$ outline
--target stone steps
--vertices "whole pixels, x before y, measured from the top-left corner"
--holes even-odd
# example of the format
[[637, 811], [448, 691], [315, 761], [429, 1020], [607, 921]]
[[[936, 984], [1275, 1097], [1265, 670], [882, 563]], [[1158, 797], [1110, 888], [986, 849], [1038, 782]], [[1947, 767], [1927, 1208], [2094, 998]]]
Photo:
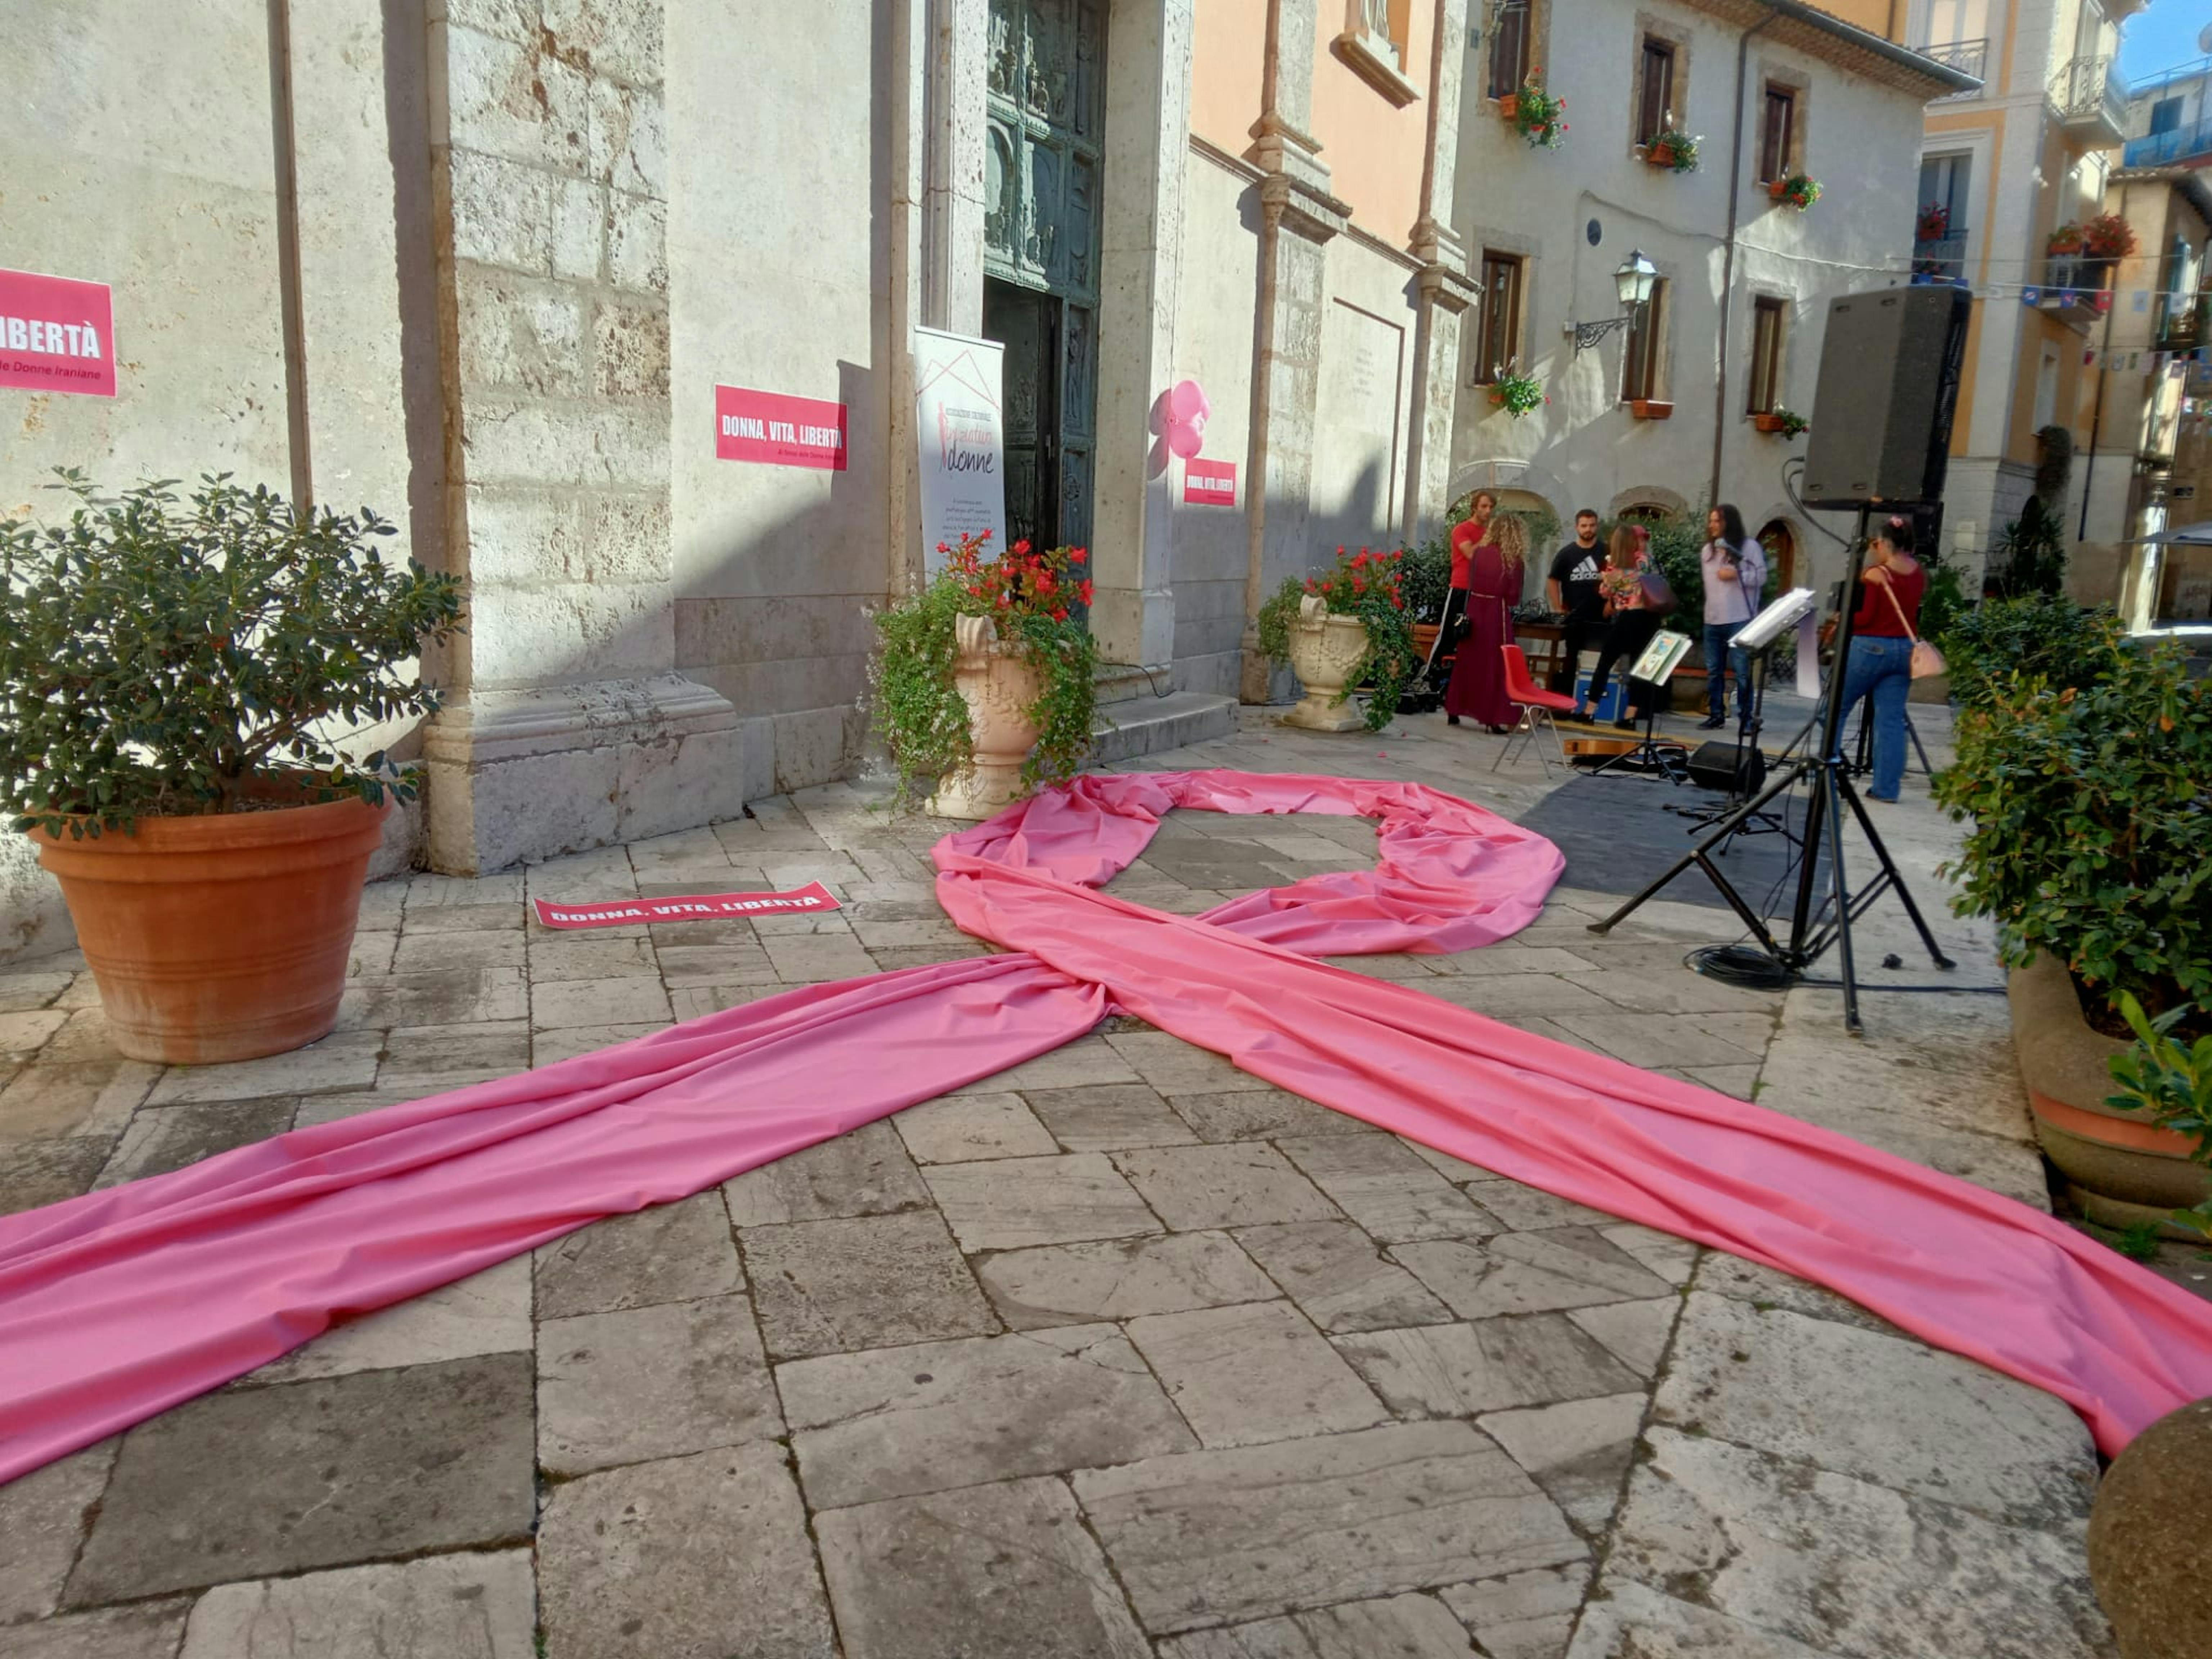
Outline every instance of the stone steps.
[[1105, 766], [1205, 740], [1231, 735], [1237, 728], [1237, 702], [1233, 697], [1185, 691], [1160, 697], [1152, 696], [1121, 700], [1101, 706], [1094, 727], [1094, 745], [1090, 764]]

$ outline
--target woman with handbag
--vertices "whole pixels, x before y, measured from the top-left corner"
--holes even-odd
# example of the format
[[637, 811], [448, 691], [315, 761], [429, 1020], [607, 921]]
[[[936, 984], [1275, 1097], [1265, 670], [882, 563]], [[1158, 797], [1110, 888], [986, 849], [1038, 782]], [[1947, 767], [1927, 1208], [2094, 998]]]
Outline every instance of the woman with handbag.
[[1450, 589], [1444, 612], [1443, 637], [1450, 638], [1461, 617], [1466, 637], [1460, 639], [1443, 702], [1449, 725], [1458, 726], [1465, 716], [1480, 721], [1493, 734], [1504, 734], [1518, 718], [1518, 712], [1506, 695], [1502, 646], [1510, 642], [1510, 611], [1519, 598], [1525, 562], [1526, 538], [1516, 521], [1497, 519], [1495, 495], [1485, 489], [1475, 495], [1471, 516], [1452, 529], [1450, 538]]
[[[1593, 719], [1595, 708], [1603, 702], [1615, 662], [1632, 664], [1642, 654], [1674, 602], [1671, 588], [1657, 568], [1649, 549], [1650, 530], [1641, 526], [1621, 524], [1615, 528], [1610, 538], [1607, 568], [1599, 577], [1610, 621], [1586, 698], [1571, 718], [1587, 722]], [[1662, 689], [1627, 678], [1626, 708], [1613, 725], [1619, 729], [1632, 729], [1640, 715], [1656, 711]]]
[[1844, 707], [1837, 727], [1839, 732], [1857, 703], [1867, 701], [1874, 733], [1872, 786], [1864, 798], [1888, 804], [1899, 799], [1905, 763], [1906, 707], [1911, 681], [1917, 672], [1942, 671], [1934, 647], [1919, 641], [1913, 629], [1928, 583], [1925, 570], [1912, 556], [1913, 526], [1909, 518], [1892, 515], [1873, 531], [1862, 576], [1860, 600], [1852, 619], [1849, 656], [1840, 676]]

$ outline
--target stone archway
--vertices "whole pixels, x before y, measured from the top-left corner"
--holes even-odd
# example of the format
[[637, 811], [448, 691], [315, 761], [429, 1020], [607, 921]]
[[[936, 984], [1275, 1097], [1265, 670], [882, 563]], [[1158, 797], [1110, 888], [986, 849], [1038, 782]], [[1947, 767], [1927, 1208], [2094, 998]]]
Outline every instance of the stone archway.
[[1774, 511], [1760, 520], [1753, 534], [1766, 551], [1769, 568], [1783, 592], [1798, 585], [1801, 568], [1805, 566], [1804, 539], [1800, 527], [1790, 514]]
[[1564, 490], [1556, 477], [1520, 458], [1492, 457], [1465, 462], [1453, 470], [1444, 499], [1449, 509], [1479, 489], [1490, 488], [1501, 495], [1517, 494], [1547, 504], [1556, 514], [1557, 502], [1564, 498]]
[[1609, 506], [1607, 517], [1616, 519], [1641, 510], [1644, 514], [1686, 515], [1690, 509], [1688, 500], [1678, 492], [1663, 485], [1640, 483], [1617, 492]]

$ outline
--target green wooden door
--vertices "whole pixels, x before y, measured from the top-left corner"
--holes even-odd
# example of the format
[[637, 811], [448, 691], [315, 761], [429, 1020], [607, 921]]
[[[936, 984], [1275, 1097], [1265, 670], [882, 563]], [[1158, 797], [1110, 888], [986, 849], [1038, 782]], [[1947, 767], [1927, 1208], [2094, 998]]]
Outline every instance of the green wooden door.
[[1009, 533], [1044, 544], [1087, 544], [1091, 530], [1095, 450], [1101, 171], [1103, 122], [1104, 0], [991, 0], [988, 101], [985, 333], [1005, 343]]

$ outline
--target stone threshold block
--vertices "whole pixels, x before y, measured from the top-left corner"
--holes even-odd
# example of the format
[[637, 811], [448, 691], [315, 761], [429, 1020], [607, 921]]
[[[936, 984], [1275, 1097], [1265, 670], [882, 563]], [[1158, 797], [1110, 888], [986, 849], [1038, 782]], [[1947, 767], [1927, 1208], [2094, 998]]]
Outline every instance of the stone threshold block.
[[523, 861], [656, 836], [742, 816], [746, 775], [744, 737], [732, 704], [710, 689], [672, 672], [647, 678], [514, 691], [474, 691], [458, 695], [431, 720], [425, 735], [429, 859], [433, 870], [471, 876]]

